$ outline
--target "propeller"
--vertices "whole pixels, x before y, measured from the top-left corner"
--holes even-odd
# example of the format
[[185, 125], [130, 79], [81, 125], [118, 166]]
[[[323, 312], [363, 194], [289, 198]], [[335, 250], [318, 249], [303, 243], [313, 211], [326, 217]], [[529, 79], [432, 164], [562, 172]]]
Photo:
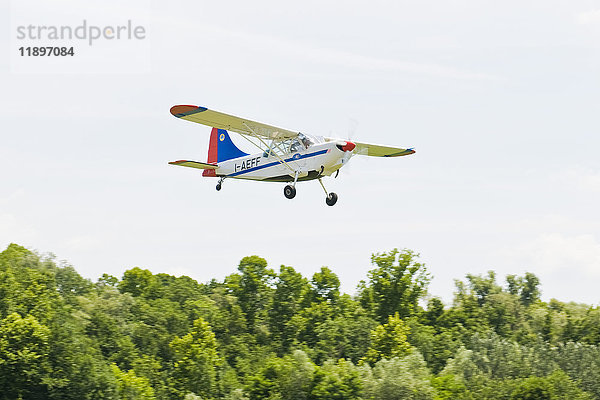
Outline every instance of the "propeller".
[[359, 123], [358, 121], [352, 118], [349, 118], [348, 134], [347, 135], [348, 139], [351, 140], [353, 139], [358, 127]]
[[[356, 146], [352, 141], [353, 138], [357, 130], [359, 123], [358, 121], [352, 118], [349, 118], [348, 129], [347, 134], [348, 140], [344, 142], [340, 142], [337, 147], [345, 153], [341, 161], [342, 165], [345, 166], [354, 154], [352, 153]], [[349, 173], [351, 168], [347, 165], [344, 170]], [[336, 179], [339, 174], [339, 169], [338, 169], [335, 174]]]
[[[355, 149], [356, 145], [356, 144], [350, 141], [339, 141], [336, 143], [336, 147], [340, 150], [344, 152], [344, 154], [340, 162], [343, 166], [347, 163], [352, 156], [353, 154], [353, 150]], [[336, 179], [339, 174], [339, 169], [337, 169], [335, 176]]]

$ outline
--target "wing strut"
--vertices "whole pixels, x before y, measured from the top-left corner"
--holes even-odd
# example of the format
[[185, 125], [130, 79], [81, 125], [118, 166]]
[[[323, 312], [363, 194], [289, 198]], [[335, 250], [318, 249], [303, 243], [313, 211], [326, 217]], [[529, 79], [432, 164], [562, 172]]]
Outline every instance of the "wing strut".
[[[266, 143], [243, 121], [242, 124], [249, 130], [253, 137], [260, 141], [266, 147], [270, 149], [271, 147]], [[272, 154], [274, 154], [280, 161], [282, 163], [289, 168], [292, 172], [296, 172], [284, 159], [280, 157], [277, 153], [273, 152]]]

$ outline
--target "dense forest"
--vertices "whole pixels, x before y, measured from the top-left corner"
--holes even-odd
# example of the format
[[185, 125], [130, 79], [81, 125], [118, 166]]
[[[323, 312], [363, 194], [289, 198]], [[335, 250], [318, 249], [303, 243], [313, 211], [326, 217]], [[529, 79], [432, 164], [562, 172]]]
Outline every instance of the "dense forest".
[[51, 255], [40, 255], [13, 243], [0, 254], [0, 399], [431, 399], [600, 399], [600, 309], [595, 306], [540, 299], [540, 280], [533, 274], [509, 275], [500, 283], [493, 271], [457, 280], [452, 304], [446, 305], [427, 291], [431, 276], [414, 251], [395, 250], [372, 255], [372, 267], [354, 295], [341, 294], [339, 277], [325, 266], [308, 279], [287, 265], [271, 270], [264, 259], [254, 255], [241, 259], [236, 271], [222, 280], [200, 283], [186, 276], [177, 277], [137, 268], [129, 269], [119, 278], [105, 274], [95, 283], [81, 277], [71, 265], [56, 262]]

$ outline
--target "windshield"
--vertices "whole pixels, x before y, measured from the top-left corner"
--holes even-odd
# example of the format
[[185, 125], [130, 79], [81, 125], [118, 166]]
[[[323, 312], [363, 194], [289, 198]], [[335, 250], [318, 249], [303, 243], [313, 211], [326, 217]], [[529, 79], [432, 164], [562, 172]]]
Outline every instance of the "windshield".
[[299, 133], [296, 139], [293, 140], [290, 146], [290, 152], [294, 152], [302, 150], [307, 149], [315, 143], [307, 136], [301, 133]]

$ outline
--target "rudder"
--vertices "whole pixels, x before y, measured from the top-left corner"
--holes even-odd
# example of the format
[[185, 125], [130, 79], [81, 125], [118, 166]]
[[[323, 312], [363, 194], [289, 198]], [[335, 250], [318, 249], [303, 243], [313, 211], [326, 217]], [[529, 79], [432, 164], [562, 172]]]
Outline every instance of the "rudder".
[[[208, 157], [208, 163], [215, 164], [232, 159], [248, 155], [235, 146], [226, 130], [213, 127], [211, 133], [209, 144]], [[202, 176], [216, 176], [215, 170], [205, 170]]]

